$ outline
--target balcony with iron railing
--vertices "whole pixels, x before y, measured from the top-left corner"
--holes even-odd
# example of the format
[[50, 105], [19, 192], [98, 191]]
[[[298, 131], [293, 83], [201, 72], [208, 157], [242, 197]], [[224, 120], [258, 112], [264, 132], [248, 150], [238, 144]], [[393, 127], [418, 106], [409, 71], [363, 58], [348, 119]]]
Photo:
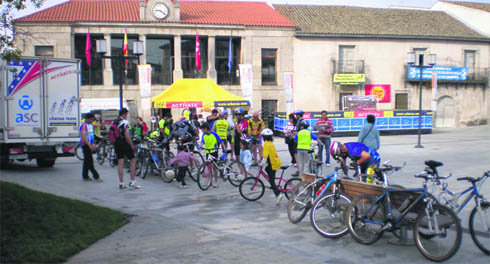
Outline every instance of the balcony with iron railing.
[[334, 68], [333, 74], [363, 74], [365, 73], [364, 60], [332, 60]]

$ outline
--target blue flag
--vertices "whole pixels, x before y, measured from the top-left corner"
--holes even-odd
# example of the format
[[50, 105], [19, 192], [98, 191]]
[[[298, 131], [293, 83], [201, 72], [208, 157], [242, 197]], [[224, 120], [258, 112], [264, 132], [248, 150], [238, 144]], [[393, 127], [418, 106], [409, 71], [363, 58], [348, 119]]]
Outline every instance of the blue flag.
[[229, 41], [229, 45], [228, 62], [228, 73], [231, 73], [231, 71], [233, 63], [233, 59], [232, 44], [232, 38], [230, 37]]

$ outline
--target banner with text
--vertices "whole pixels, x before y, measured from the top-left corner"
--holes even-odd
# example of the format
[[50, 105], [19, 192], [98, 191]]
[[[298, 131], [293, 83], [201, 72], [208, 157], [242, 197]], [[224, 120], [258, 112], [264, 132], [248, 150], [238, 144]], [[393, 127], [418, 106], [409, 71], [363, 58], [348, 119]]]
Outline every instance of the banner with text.
[[348, 85], [356, 85], [363, 84], [365, 81], [365, 74], [334, 74], [334, 82], [335, 84]]
[[240, 80], [242, 91], [243, 97], [247, 100], [251, 102], [252, 102], [253, 92], [253, 78], [252, 65], [250, 64], [239, 64]]
[[141, 107], [142, 110], [147, 110], [151, 109], [151, 100], [146, 99], [151, 97], [151, 66], [147, 64], [145, 65], [138, 65], [138, 71], [140, 94], [142, 100], [141, 101], [142, 106]]

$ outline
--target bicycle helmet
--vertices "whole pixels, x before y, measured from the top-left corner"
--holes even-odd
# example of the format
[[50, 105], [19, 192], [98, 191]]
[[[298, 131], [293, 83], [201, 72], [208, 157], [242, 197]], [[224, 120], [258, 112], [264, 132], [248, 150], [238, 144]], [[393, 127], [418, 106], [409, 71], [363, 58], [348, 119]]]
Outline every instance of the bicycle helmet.
[[330, 149], [330, 153], [335, 160], [336, 158], [336, 160], [341, 156], [342, 152], [341, 148], [342, 144], [342, 143], [335, 141], [331, 144]]
[[225, 110], [220, 113], [223, 115], [227, 115], [229, 113]]
[[308, 129], [309, 125], [307, 121], [303, 120], [300, 122], [300, 127], [301, 125], [304, 129]]
[[304, 114], [304, 111], [302, 110], [297, 110], [295, 113], [295, 114], [300, 115]]
[[241, 115], [244, 113], [244, 110], [241, 108], [238, 108], [237, 110], [236, 108], [234, 112], [236, 113], [234, 114]]
[[261, 132], [261, 135], [266, 136], [273, 136], [273, 131], [271, 129], [267, 128], [265, 129]]

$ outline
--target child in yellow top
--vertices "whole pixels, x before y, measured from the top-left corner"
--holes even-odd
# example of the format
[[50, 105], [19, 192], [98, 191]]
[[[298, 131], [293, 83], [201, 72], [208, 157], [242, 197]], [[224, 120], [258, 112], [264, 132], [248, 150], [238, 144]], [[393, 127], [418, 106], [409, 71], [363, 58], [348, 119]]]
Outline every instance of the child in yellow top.
[[263, 136], [264, 142], [263, 153], [262, 166], [266, 166], [265, 170], [268, 175], [268, 179], [272, 189], [277, 198], [276, 199], [276, 203], [278, 206], [283, 196], [283, 195], [278, 189], [275, 183], [275, 176], [276, 172], [281, 166], [281, 161], [278, 155], [274, 145], [272, 142], [273, 140], [272, 135], [273, 137], [273, 131], [267, 128], [262, 131], [261, 135]]

